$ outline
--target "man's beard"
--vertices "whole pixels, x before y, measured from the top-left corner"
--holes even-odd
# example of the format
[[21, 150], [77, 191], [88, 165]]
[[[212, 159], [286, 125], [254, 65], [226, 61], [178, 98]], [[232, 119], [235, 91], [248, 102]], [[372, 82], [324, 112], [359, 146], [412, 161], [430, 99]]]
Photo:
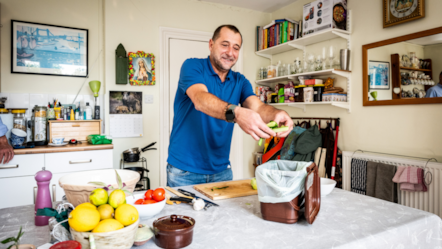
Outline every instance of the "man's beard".
[[[225, 68], [223, 64], [222, 64], [220, 59], [219, 59], [215, 56], [213, 56], [214, 61], [215, 65], [216, 68], [221, 71], [229, 71], [236, 63], [236, 61], [233, 63], [231, 67], [227, 68]], [[225, 58], [230, 59], [229, 57], [225, 57]]]

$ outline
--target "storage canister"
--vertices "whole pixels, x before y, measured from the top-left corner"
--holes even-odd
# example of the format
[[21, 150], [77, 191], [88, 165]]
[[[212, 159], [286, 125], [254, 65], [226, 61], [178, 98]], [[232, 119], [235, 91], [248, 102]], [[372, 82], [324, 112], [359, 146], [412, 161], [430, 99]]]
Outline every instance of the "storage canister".
[[304, 88], [307, 86], [305, 85], [299, 85], [298, 88], [298, 95], [296, 96], [297, 98], [296, 97], [296, 102], [304, 102]]
[[314, 92], [313, 87], [305, 87], [304, 90], [304, 102], [313, 102], [313, 96]]
[[13, 128], [16, 128], [24, 131], [27, 132], [27, 122], [26, 113], [26, 109], [16, 109], [11, 111], [13, 115]]
[[322, 100], [322, 95], [324, 91], [325, 86], [323, 85], [325, 84], [319, 84], [314, 86], [313, 85], [314, 93], [314, 102], [321, 102]]
[[195, 221], [193, 218], [181, 215], [173, 215], [169, 216], [166, 216], [158, 219], [153, 222], [154, 241], [157, 246], [163, 248], [172, 249], [176, 249], [186, 247], [192, 243], [194, 226], [195, 226]]

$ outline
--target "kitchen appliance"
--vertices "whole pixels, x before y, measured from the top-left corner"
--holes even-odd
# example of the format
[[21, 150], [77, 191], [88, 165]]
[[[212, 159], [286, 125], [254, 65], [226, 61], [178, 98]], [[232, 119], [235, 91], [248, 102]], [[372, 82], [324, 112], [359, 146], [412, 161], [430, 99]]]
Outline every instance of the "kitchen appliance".
[[153, 222], [154, 239], [155, 243], [158, 247], [170, 249], [177, 249], [185, 247], [192, 243], [193, 236], [193, 232], [195, 225], [195, 220], [191, 217], [180, 215], [172, 215], [159, 218]]
[[[38, 209], [51, 208], [52, 208], [52, 202], [50, 194], [49, 185], [52, 178], [52, 172], [48, 171], [43, 167], [41, 171], [37, 172], [35, 175], [35, 179], [37, 182], [38, 187], [37, 188], [37, 193], [35, 201], [35, 226], [43, 226], [48, 225], [50, 216], [37, 216], [36, 213]], [[53, 193], [54, 195], [55, 197], [55, 193]]]
[[94, 94], [95, 105], [94, 110], [94, 119], [100, 119], [100, 107], [98, 101], [99, 91], [101, 86], [101, 82], [99, 81], [91, 81], [90, 80], [89, 85], [91, 89]]

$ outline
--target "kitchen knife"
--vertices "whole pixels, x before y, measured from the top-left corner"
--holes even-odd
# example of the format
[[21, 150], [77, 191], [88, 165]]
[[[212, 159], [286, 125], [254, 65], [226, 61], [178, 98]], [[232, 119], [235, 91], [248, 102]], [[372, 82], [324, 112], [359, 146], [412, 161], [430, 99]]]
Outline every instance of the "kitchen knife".
[[179, 201], [188, 203], [192, 203], [193, 201], [193, 199], [191, 199], [183, 197], [171, 197], [170, 200], [173, 201]]
[[190, 196], [190, 197], [202, 199], [204, 202], [209, 203], [212, 205], [216, 206], [220, 206], [217, 204], [212, 202], [196, 196], [194, 193], [189, 192], [182, 189], [178, 189], [178, 191], [182, 194], [187, 195], [185, 196]]

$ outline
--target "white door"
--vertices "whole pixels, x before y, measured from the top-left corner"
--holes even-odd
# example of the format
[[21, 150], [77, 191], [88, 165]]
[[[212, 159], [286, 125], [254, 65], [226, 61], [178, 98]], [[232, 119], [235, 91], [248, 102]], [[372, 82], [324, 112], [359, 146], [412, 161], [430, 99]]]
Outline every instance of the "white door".
[[[182, 39], [169, 39], [169, 88], [169, 136], [172, 130], [174, 112], [173, 114], [175, 95], [177, 90], [181, 67], [184, 61], [189, 58], [207, 58], [210, 53], [208, 41], [198, 41]], [[238, 151], [237, 146], [239, 136], [242, 136], [242, 132], [238, 125], [235, 124], [235, 126], [231, 145], [230, 160], [232, 169], [242, 170], [242, 166], [237, 162], [239, 157], [235, 152]], [[238, 176], [236, 175], [243, 175], [237, 173], [233, 170], [235, 180]], [[235, 70], [236, 66], [231, 69]]]

